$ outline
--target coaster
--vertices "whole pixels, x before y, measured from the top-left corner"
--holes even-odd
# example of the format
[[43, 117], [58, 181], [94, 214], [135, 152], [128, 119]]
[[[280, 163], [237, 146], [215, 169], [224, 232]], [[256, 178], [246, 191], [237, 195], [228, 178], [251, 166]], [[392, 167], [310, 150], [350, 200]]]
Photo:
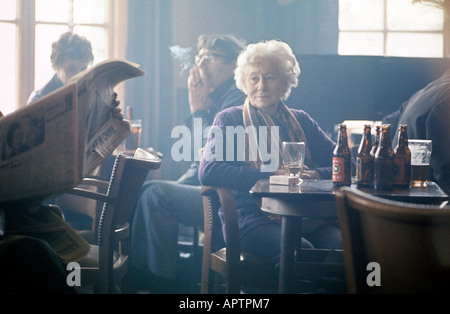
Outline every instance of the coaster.
[[284, 175], [272, 175], [274, 176], [270, 176], [269, 182], [270, 184], [279, 185], [295, 185], [299, 184], [299, 178], [297, 177], [291, 177]]

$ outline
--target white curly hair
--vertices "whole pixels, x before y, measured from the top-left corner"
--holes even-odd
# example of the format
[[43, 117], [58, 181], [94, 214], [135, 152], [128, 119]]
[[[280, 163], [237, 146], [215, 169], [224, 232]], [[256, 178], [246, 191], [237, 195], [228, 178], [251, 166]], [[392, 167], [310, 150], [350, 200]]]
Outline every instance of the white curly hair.
[[235, 76], [236, 86], [246, 94], [245, 83], [248, 72], [248, 67], [259, 63], [263, 60], [269, 60], [275, 64], [279, 72], [283, 77], [288, 87], [282, 96], [282, 100], [286, 100], [290, 95], [292, 88], [295, 88], [298, 84], [298, 78], [301, 72], [299, 64], [290, 46], [286, 43], [279, 40], [269, 40], [247, 45], [237, 58], [237, 66], [235, 70]]

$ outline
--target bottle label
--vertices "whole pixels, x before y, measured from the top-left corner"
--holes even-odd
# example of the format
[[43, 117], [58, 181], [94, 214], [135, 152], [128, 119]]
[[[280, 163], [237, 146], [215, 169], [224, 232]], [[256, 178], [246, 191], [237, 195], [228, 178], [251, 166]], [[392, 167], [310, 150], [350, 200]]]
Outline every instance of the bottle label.
[[345, 159], [341, 157], [333, 157], [332, 162], [332, 181], [337, 182], [343, 182], [345, 179]]
[[356, 181], [358, 182], [362, 180], [362, 165], [363, 167], [362, 159], [359, 157], [357, 157], [356, 164]]

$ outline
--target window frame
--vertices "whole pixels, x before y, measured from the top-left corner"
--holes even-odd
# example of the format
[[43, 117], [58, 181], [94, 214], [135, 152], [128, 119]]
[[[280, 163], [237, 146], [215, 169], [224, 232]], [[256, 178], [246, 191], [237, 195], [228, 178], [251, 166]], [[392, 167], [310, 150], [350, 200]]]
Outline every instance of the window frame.
[[[35, 19], [35, 12], [36, 6], [35, 1], [25, 0], [17, 0], [17, 20], [10, 22], [16, 25], [16, 74], [15, 110], [26, 105], [30, 93], [34, 90], [35, 68], [35, 28], [38, 23]], [[107, 0], [108, 4], [108, 15], [107, 22], [104, 26], [108, 34], [108, 46], [106, 49], [106, 58], [125, 58], [126, 52], [126, 47], [127, 7], [128, 0]], [[123, 87], [119, 86], [118, 93], [123, 93]], [[61, 25], [61, 23], [45, 23], [49, 24]]]
[[[443, 13], [444, 17], [443, 22], [443, 29], [438, 31], [434, 30], [427, 31], [421, 30], [414, 30], [410, 31], [402, 30], [392, 30], [388, 29], [387, 24], [387, 17], [388, 13], [387, 8], [388, 8], [387, 3], [390, 0], [383, 0], [384, 4], [383, 13], [384, 24], [382, 30], [341, 30], [339, 26], [339, 34], [344, 33], [377, 33], [382, 34], [383, 38], [383, 52], [382, 56], [388, 56], [387, 51], [387, 44], [388, 34], [403, 33], [407, 33], [418, 34], [422, 33], [427, 34], [442, 34], [443, 41], [442, 45], [443, 49], [442, 58], [450, 57], [450, 1], [445, 0], [442, 5]], [[429, 2], [435, 2], [433, 1], [422, 0], [417, 0], [418, 3], [422, 3], [424, 5], [434, 5]], [[436, 6], [438, 4], [433, 4]]]

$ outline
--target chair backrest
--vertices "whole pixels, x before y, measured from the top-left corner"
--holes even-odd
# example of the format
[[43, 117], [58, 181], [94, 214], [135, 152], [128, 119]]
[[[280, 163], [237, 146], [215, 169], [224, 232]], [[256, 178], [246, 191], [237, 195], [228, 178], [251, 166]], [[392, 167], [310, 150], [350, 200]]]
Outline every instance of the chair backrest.
[[162, 160], [150, 154], [146, 157], [141, 157], [129, 156], [120, 154], [116, 157], [106, 193], [94, 192], [83, 187], [91, 185], [98, 186], [102, 186], [104, 181], [94, 178], [87, 178], [82, 182], [82, 186], [75, 188], [67, 193], [104, 202], [98, 226], [99, 264], [98, 270], [99, 292], [112, 292], [114, 284], [113, 275], [114, 271], [113, 267], [114, 261], [113, 257], [119, 240], [121, 244], [119, 253], [124, 259], [128, 258], [129, 250], [130, 220], [132, 216], [134, 208], [142, 186], [148, 174], [149, 170], [159, 168]]
[[[118, 233], [117, 228], [122, 228], [127, 226], [132, 213], [143, 183], [150, 169], [159, 169], [161, 161], [158, 157], [152, 160], [123, 155], [118, 155], [114, 164], [108, 188], [106, 195], [109, 197], [109, 201], [105, 202], [102, 211], [100, 218], [98, 234], [98, 242], [100, 246], [105, 241], [105, 237], [109, 237], [113, 236], [113, 232]], [[116, 228], [108, 228], [112, 223]]]
[[343, 188], [336, 193], [336, 204], [341, 228], [348, 289], [349, 293], [450, 293], [450, 206], [424, 205], [399, 202], [376, 197], [355, 189]]
[[[223, 188], [204, 186], [201, 191], [201, 194], [206, 197], [203, 199], [206, 205], [207, 210], [203, 212], [207, 216], [208, 220], [205, 220], [205, 229], [211, 232], [212, 250], [218, 250], [221, 248], [226, 247], [229, 255], [230, 251], [236, 251], [235, 254], [238, 260], [240, 252], [239, 231], [237, 213], [234, 198], [230, 190]], [[223, 239], [222, 225], [217, 211], [222, 207], [225, 223], [225, 233], [227, 240]]]
[[[217, 273], [225, 278], [225, 293], [237, 294], [241, 292], [241, 288], [248, 287], [268, 289], [272, 289], [278, 285], [278, 274], [276, 266], [270, 262], [260, 257], [249, 253], [241, 252], [240, 243], [238, 216], [234, 197], [230, 189], [217, 187], [203, 186], [201, 192], [203, 198], [204, 216], [204, 238], [201, 293], [210, 293], [211, 288], [217, 287], [217, 281], [210, 280], [210, 274]], [[220, 208], [222, 208], [224, 223], [226, 241], [224, 240], [222, 226], [218, 213]], [[220, 292], [217, 288], [214, 292]]]
[[[209, 279], [210, 268], [221, 275], [225, 278], [225, 293], [239, 293], [242, 282], [248, 282], [247, 278], [250, 272], [243, 270], [240, 263], [244, 261], [244, 256], [241, 255], [239, 234], [238, 217], [234, 197], [230, 189], [216, 187], [204, 186], [201, 191], [203, 197], [204, 213], [204, 239], [201, 293], [207, 293], [218, 283]], [[223, 235], [222, 224], [219, 217], [218, 212], [222, 207], [226, 241]], [[257, 264], [254, 261], [255, 269]]]
[[202, 187], [201, 194], [203, 196], [204, 230], [204, 241], [208, 247], [209, 251], [217, 250], [225, 246], [225, 244], [222, 236], [218, 237], [221, 233], [221, 225], [219, 217], [217, 211], [220, 206], [220, 202], [216, 193], [214, 189], [210, 187]]

